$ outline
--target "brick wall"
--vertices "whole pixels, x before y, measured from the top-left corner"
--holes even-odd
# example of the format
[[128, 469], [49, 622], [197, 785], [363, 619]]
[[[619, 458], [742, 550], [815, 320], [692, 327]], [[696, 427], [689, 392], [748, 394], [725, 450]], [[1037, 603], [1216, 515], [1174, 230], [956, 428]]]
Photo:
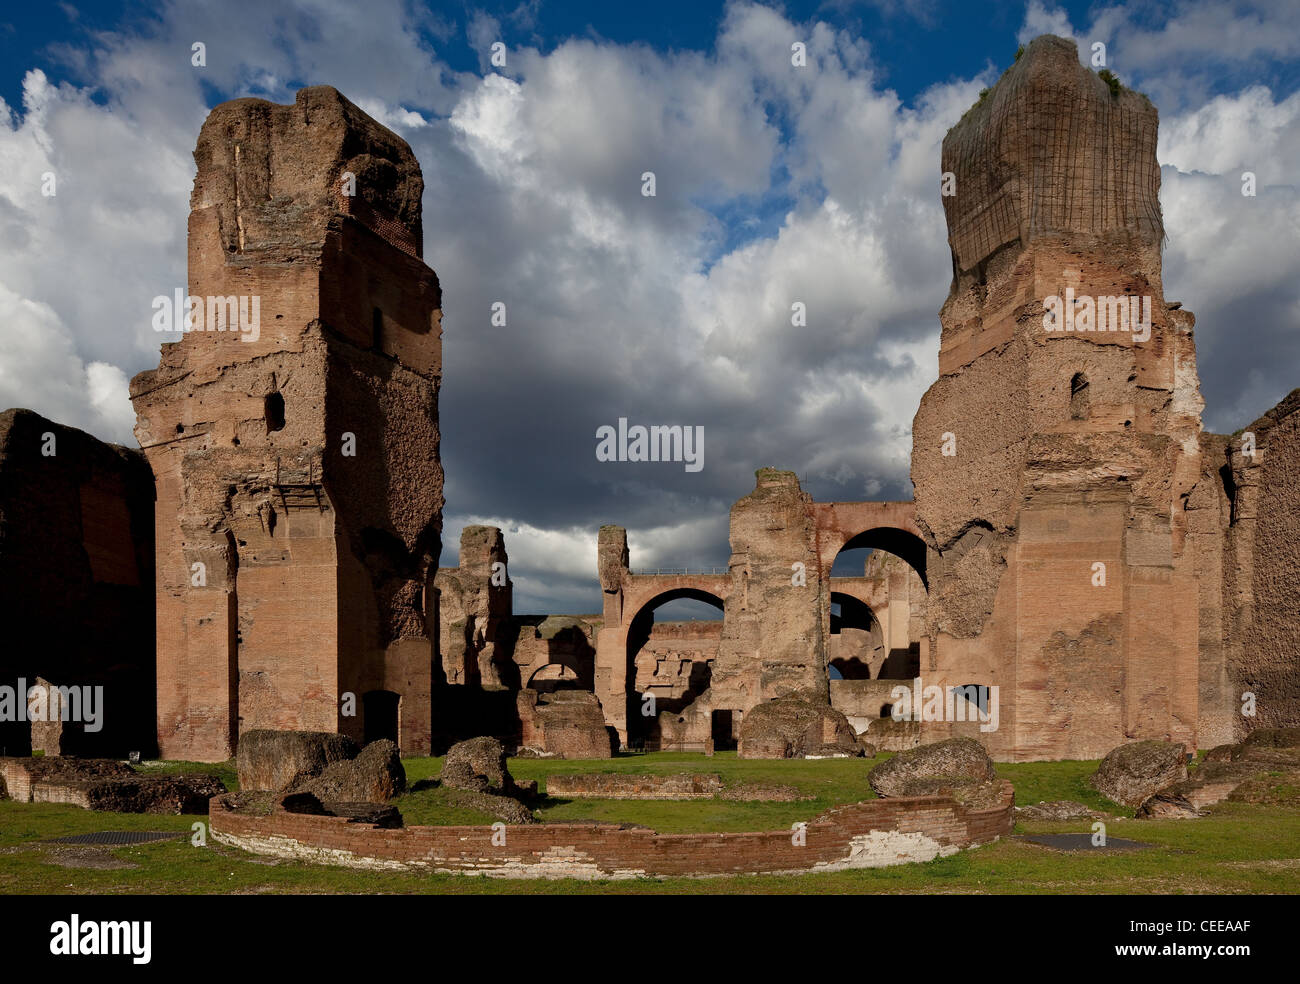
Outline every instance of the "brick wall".
[[[5, 686], [31, 688], [39, 677], [58, 687], [102, 687], [100, 731], [86, 731], [83, 722], [63, 721], [58, 745], [42, 749], [54, 754], [125, 756], [135, 749], [149, 755], [154, 747], [154, 612], [153, 479], [141, 452], [101, 442], [80, 430], [54, 423], [27, 409], [0, 412], [0, 597], [5, 615], [4, 645], [0, 647], [0, 678]], [[32, 749], [32, 723], [8, 714], [0, 724], [0, 754], [25, 755]], [[27, 701], [26, 691], [15, 700]]]
[[346, 818], [291, 814], [279, 809], [268, 816], [253, 816], [230, 811], [223, 796], [211, 800], [209, 825], [217, 841], [261, 854], [362, 868], [486, 874], [509, 877], [629, 878], [813, 871], [882, 866], [933, 859], [1010, 834], [1013, 827], [1013, 788], [1004, 782], [1002, 801], [994, 808], [973, 811], [943, 796], [870, 800], [833, 809], [807, 824], [802, 844], [795, 844], [791, 831], [737, 833], [661, 834], [647, 828], [613, 824], [577, 823], [487, 826], [408, 827], [394, 830], [349, 822]]
[[22, 761], [14, 758], [0, 758], [0, 778], [3, 778], [8, 797], [13, 800], [22, 803], [31, 802], [32, 796], [32, 784], [29, 771]]

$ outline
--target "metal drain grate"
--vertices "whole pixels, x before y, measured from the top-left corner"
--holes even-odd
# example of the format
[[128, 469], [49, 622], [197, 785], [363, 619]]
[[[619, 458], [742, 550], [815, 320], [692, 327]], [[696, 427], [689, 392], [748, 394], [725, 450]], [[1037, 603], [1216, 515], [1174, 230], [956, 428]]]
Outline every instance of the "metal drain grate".
[[181, 832], [153, 831], [106, 831], [75, 835], [51, 840], [46, 843], [107, 846], [122, 846], [142, 844], [171, 839], [176, 839], [186, 836]]

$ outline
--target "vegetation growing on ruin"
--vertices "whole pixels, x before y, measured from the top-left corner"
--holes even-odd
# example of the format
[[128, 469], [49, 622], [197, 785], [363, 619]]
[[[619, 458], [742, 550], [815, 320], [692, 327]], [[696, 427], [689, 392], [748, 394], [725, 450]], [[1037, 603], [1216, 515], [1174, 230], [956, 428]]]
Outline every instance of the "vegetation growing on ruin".
[[[1109, 68], [1103, 68], [1096, 73], [1106, 83], [1113, 97], [1118, 98], [1125, 88], [1117, 76]], [[977, 99], [963, 114], [959, 121], [958, 126], [976, 109], [983, 104], [996, 86], [996, 82], [994, 86], [981, 89]], [[1013, 59], [1013, 66], [1009, 66], [998, 79], [999, 83], [1004, 79], [1011, 69], [1021, 58], [1026, 50], [1024, 45], [1020, 45], [1015, 52]], [[1150, 99], [1139, 91], [1138, 95], [1150, 105]], [[956, 127], [949, 128], [949, 133]]]

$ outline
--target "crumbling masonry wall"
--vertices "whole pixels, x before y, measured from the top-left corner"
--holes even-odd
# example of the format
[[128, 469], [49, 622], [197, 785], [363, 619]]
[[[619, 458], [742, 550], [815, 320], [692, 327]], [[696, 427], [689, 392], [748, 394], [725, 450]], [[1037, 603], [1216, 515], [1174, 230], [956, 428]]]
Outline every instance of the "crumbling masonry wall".
[[[608, 723], [622, 741], [687, 751], [735, 747], [745, 715], [767, 700], [798, 695], [821, 705], [831, 702], [827, 665], [845, 649], [845, 640], [834, 630], [831, 607], [843, 598], [867, 611], [880, 639], [863, 652], [873, 677], [887, 671], [909, 679], [913, 663], [926, 652], [924, 571], [925, 550], [910, 502], [814, 502], [791, 471], [763, 467], [756, 472], [755, 490], [734, 503], [730, 517], [731, 555], [726, 573], [635, 574], [630, 570], [626, 530], [616, 526], [601, 527], [598, 544], [598, 570], [605, 599], [602, 628], [597, 637], [596, 686]], [[647, 614], [660, 603], [678, 598], [704, 600], [723, 607], [721, 626], [673, 628], [646, 625]], [[834, 561], [843, 549], [878, 549], [861, 577], [832, 577]], [[680, 644], [665, 644], [671, 636], [682, 636]]]
[[508, 557], [500, 528], [485, 526], [468, 526], [462, 531], [458, 567], [438, 569], [436, 580], [440, 626], [440, 651], [443, 677], [449, 685], [476, 685], [496, 690], [508, 686], [510, 674], [504, 665], [511, 662], [511, 648], [504, 637], [498, 641], [504, 627], [508, 629], [512, 613], [512, 585], [508, 576]]
[[[1162, 297], [1155, 109], [1145, 97], [1125, 89], [1113, 95], [1106, 83], [1079, 63], [1075, 43], [1047, 35], [1032, 42], [999, 83], [947, 134], [941, 166], [956, 177], [956, 195], [944, 198], [953, 257], [953, 283], [941, 313], [940, 379], [926, 392], [915, 419], [912, 468], [917, 514], [928, 547], [930, 656], [920, 669], [927, 685], [991, 684], [1001, 688], [1001, 727], [983, 738], [998, 757], [1017, 759], [1094, 758], [1133, 738], [1164, 738], [1197, 746], [1199, 595], [1184, 503], [1200, 475], [1200, 401], [1191, 315]], [[1151, 336], [1142, 342], [1133, 331], [1049, 332], [1043, 328], [1046, 298], [1068, 294], [1151, 297]]]
[[[436, 579], [440, 650], [433, 691], [433, 746], [439, 752], [462, 740], [483, 735], [495, 736], [510, 748], [529, 747], [542, 754], [570, 755], [584, 743], [607, 757], [609, 741], [603, 727], [590, 729], [591, 714], [567, 721], [563, 708], [548, 696], [555, 690], [593, 690], [595, 638], [600, 616], [514, 615], [505, 540], [499, 527], [469, 526], [462, 531], [458, 567], [439, 568]], [[595, 703], [594, 720], [600, 720], [599, 703]]]
[[1256, 727], [1279, 728], [1300, 726], [1300, 566], [1300, 393], [1298, 389], [1253, 423], [1231, 436], [1203, 434], [1203, 471], [1188, 505], [1201, 575], [1202, 616], [1200, 686], [1202, 746], [1237, 742]]
[[[810, 511], [811, 497], [801, 490], [795, 473], [767, 467], [758, 471], [755, 490], [732, 505], [730, 530], [732, 589], [706, 704], [712, 709], [733, 709], [733, 729], [738, 737], [742, 714], [760, 701], [800, 693], [814, 695], [829, 703], [826, 656], [829, 615], [822, 604], [816, 574], [819, 570], [814, 520]], [[799, 569], [805, 573], [804, 580], [794, 577]]]
[[[154, 749], [154, 614], [153, 480], [141, 452], [104, 443], [77, 429], [56, 424], [27, 409], [0, 412], [0, 607], [4, 611], [5, 642], [0, 651], [0, 686], [32, 688], [41, 676], [57, 687], [104, 687], [99, 731], [86, 732], [84, 721], [44, 727], [61, 745], [46, 751], [124, 758], [130, 750], [150, 754]], [[31, 752], [32, 725], [18, 718], [16, 705], [0, 717], [0, 747], [11, 756]], [[26, 705], [26, 694], [14, 693], [15, 701]]]
[[189, 224], [188, 286], [191, 296], [260, 298], [259, 337], [233, 331], [194, 331], [163, 347], [160, 365], [131, 382], [138, 437], [156, 477], [158, 742], [164, 757], [209, 760], [229, 758], [239, 731], [257, 728], [339, 731], [360, 740], [391, 736], [408, 755], [430, 750], [430, 692], [436, 619], [426, 601], [440, 550], [442, 491], [437, 412], [441, 362], [441, 293], [436, 275], [420, 260], [422, 176], [409, 146], [328, 86], [301, 90], [292, 106], [241, 98], [214, 108], [200, 132]]

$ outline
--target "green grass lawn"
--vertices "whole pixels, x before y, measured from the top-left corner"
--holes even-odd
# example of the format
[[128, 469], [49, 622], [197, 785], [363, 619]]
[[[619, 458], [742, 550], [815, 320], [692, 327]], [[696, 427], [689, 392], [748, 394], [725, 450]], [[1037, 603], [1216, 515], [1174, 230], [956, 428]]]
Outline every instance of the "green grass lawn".
[[[547, 777], [557, 774], [596, 772], [665, 774], [686, 772], [717, 773], [727, 786], [746, 783], [791, 785], [812, 799], [795, 802], [740, 802], [723, 800], [675, 801], [580, 799], [544, 800], [535, 813], [539, 820], [553, 822], [592, 821], [638, 823], [664, 833], [737, 832], [788, 828], [796, 821], [809, 820], [832, 806], [875, 797], [866, 781], [867, 772], [887, 756], [870, 759], [824, 759], [795, 763], [769, 760], [739, 760], [733, 751], [709, 757], [701, 754], [667, 752], [625, 756], [608, 760], [510, 759], [508, 765], [512, 775], [519, 780], [537, 779], [540, 792], [545, 792]], [[394, 802], [409, 823], [493, 822], [482, 815], [463, 820], [443, 820], [447, 812], [436, 789], [410, 793]], [[409, 782], [439, 775], [442, 761], [439, 757], [406, 760]]]
[[[877, 869], [792, 876], [754, 876], [696, 879], [641, 879], [627, 882], [521, 881], [462, 876], [365, 872], [259, 857], [210, 842], [206, 848], [190, 846], [191, 825], [205, 818], [92, 813], [73, 807], [0, 802], [0, 893], [446, 893], [450, 894], [699, 893], [1294, 893], [1300, 890], [1300, 808], [1224, 803], [1199, 820], [1137, 821], [1130, 811], [1102, 799], [1086, 785], [1096, 762], [1000, 764], [997, 772], [1017, 785], [1017, 804], [1072, 798], [1115, 816], [1106, 833], [1157, 845], [1148, 851], [1102, 854], [1058, 852], [1013, 838], [932, 862]], [[537, 815], [545, 821], [590, 819], [642, 823], [664, 832], [788, 829], [795, 820], [808, 820], [832, 805], [871, 797], [865, 776], [877, 760], [741, 761], [730, 755], [657, 753], [590, 762], [510, 759], [509, 769], [518, 779], [537, 779], [543, 792], [547, 776], [568, 772], [716, 772], [725, 783], [752, 782], [788, 784], [815, 799], [794, 803], [692, 802], [587, 800], [543, 801]], [[187, 838], [129, 848], [72, 850], [43, 842], [63, 835], [106, 830], [175, 830]], [[490, 823], [492, 819], [441, 801], [437, 790], [422, 790], [396, 800], [408, 823]], [[424, 757], [405, 761], [410, 782], [437, 776], [442, 760]], [[1090, 822], [1019, 824], [1017, 834], [1090, 830]], [[234, 779], [228, 765], [198, 767], [222, 776], [233, 789]], [[152, 767], [179, 771], [196, 767], [170, 763]]]

